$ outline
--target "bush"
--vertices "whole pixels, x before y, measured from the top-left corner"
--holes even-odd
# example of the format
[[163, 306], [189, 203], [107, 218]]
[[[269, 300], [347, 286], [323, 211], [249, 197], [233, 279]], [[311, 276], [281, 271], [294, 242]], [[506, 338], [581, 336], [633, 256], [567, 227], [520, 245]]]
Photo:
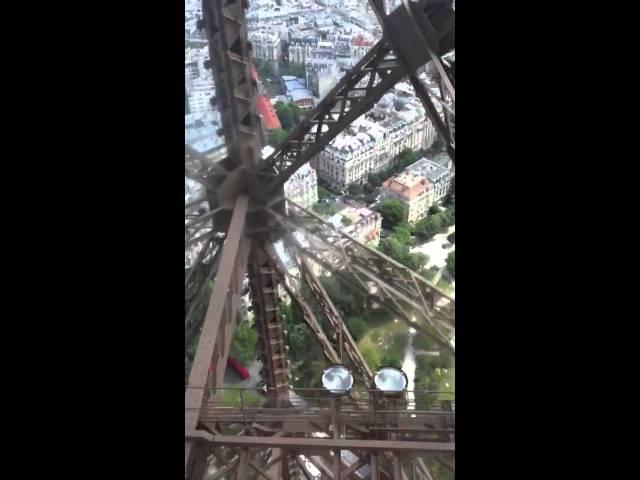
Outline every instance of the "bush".
[[387, 199], [382, 202], [379, 210], [383, 218], [383, 225], [387, 228], [392, 228], [397, 224], [406, 222], [408, 209], [406, 205], [395, 199]]
[[362, 317], [347, 317], [345, 320], [346, 325], [354, 340], [359, 340], [364, 334], [367, 330], [367, 324]]
[[247, 366], [252, 362], [255, 357], [257, 337], [257, 333], [255, 329], [253, 329], [251, 323], [246, 319], [242, 319], [237, 326], [234, 333], [230, 351], [230, 354], [239, 361]]
[[446, 260], [446, 267], [447, 271], [452, 278], [455, 278], [455, 250], [451, 252], [450, 252]]
[[368, 365], [372, 370], [376, 370], [379, 367], [380, 363], [378, 352], [374, 347], [367, 345], [360, 349], [362, 355]]
[[342, 225], [347, 226], [351, 225], [353, 223], [351, 219], [349, 217], [343, 216], [341, 219], [341, 221]]
[[442, 278], [438, 281], [438, 282], [436, 286], [446, 293], [449, 294], [453, 293], [453, 288], [451, 284]]
[[394, 353], [385, 353], [382, 358], [380, 365], [383, 366], [390, 366], [401, 369], [402, 367], [402, 358], [398, 354]]
[[281, 129], [276, 129], [268, 132], [268, 142], [270, 146], [277, 149], [286, 137], [286, 133]]
[[356, 196], [354, 195], [358, 195], [362, 194], [363, 189], [361, 185], [358, 183], [353, 183], [349, 185], [347, 189], [350, 194]]
[[312, 206], [312, 210], [319, 214], [320, 215], [325, 217], [329, 217], [335, 214], [336, 210], [334, 206], [330, 204], [326, 203], [317, 203]]
[[322, 200], [331, 198], [332, 196], [331, 192], [319, 184], [317, 188], [318, 196], [319, 200]]

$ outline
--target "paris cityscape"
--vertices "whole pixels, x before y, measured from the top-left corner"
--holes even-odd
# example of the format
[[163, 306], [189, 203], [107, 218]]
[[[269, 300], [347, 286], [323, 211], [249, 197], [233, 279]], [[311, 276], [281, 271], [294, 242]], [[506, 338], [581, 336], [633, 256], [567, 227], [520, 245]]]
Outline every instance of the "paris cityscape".
[[[382, 391], [377, 379], [400, 372], [403, 397], [393, 397], [393, 406], [407, 422], [455, 411], [455, 331], [421, 323], [426, 307], [404, 314], [381, 283], [358, 290], [358, 281], [348, 282], [330, 266], [342, 265], [336, 254], [330, 258], [316, 238], [306, 234], [291, 218], [289, 242], [274, 239], [270, 261], [282, 271], [276, 290], [275, 318], [282, 350], [282, 367], [274, 367], [263, 337], [270, 327], [261, 325], [250, 258], [248, 276], [239, 280], [238, 313], [227, 348], [225, 365], [210, 367], [219, 372], [211, 397], [217, 413], [224, 408], [239, 412], [237, 424], [221, 422], [210, 434], [265, 436], [276, 420], [250, 427], [246, 416], [276, 405], [302, 416], [350, 401], [371, 404], [373, 396], [361, 379], [370, 379]], [[430, 307], [446, 317], [455, 302], [455, 227], [454, 102], [438, 64], [449, 72], [456, 61], [454, 48], [434, 61], [427, 60], [389, 86], [367, 110], [354, 119], [281, 183], [289, 214], [311, 219], [318, 224], [316, 232], [334, 232], [330, 238], [344, 238], [345, 255], [357, 250], [369, 259], [354, 267], [354, 279], [380, 254], [393, 266], [368, 274], [374, 284], [387, 271], [400, 272], [436, 293]], [[308, 120], [338, 91], [364, 57], [394, 31], [381, 26], [381, 18], [393, 25], [393, 12], [407, 8], [403, 0], [257, 0], [242, 2], [246, 38], [242, 49], [251, 58], [247, 65], [254, 91], [252, 106], [259, 119], [260, 162], [282, 157]], [[212, 450], [201, 472], [191, 478], [405, 478], [454, 479], [452, 456], [379, 451], [371, 457], [353, 447], [332, 448], [322, 454], [303, 451], [288, 455], [287, 461], [276, 462], [288, 446], [240, 449], [238, 454], [221, 442], [219, 450]], [[204, 162], [225, 165], [230, 143], [211, 47], [205, 0], [185, 0], [185, 147]], [[185, 253], [185, 289], [206, 257], [211, 259], [211, 275], [203, 275], [197, 292], [186, 300], [185, 382], [189, 383], [211, 306], [207, 306], [218, 282], [213, 265], [223, 248], [201, 242], [189, 229]], [[410, 428], [399, 420], [375, 431], [370, 422], [349, 432], [349, 426], [319, 428], [290, 435], [312, 439], [350, 439], [359, 428], [377, 441], [453, 443], [453, 427], [421, 422]], [[206, 184], [187, 174], [185, 178], [185, 223], [215, 222], [216, 208], [201, 200], [211, 195]], [[426, 18], [437, 16], [438, 8], [456, 11], [454, 3], [424, 1]], [[274, 371], [281, 372], [287, 401], [272, 402], [269, 391], [280, 387]], [[417, 87], [434, 100], [428, 112]], [[310, 302], [314, 289], [323, 293], [325, 300]], [[348, 383], [331, 388], [329, 379], [345, 379]], [[392, 278], [387, 291], [402, 290]], [[302, 253], [315, 250], [320, 258], [303, 257]], [[324, 392], [345, 394], [323, 400]], [[416, 441], [408, 431], [420, 430]]]

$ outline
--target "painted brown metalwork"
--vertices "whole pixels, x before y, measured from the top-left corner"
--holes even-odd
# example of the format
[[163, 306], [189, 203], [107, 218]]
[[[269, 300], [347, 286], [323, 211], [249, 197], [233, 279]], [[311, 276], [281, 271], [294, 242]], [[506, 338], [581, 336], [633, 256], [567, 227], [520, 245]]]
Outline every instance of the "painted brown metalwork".
[[[293, 405], [289, 395], [285, 341], [280, 310], [280, 285], [303, 311], [305, 319], [330, 362], [343, 361], [343, 353], [368, 388], [373, 375], [333, 303], [314, 274], [309, 261], [313, 261], [388, 310], [409, 325], [436, 338], [442, 347], [453, 350], [455, 307], [453, 300], [412, 271], [334, 228], [317, 215], [283, 198], [283, 185], [297, 169], [325, 147], [335, 136], [374, 105], [393, 85], [407, 75], [439, 134], [446, 139], [451, 157], [455, 155], [453, 116], [447, 102], [455, 103], [453, 69], [439, 58], [454, 48], [454, 13], [449, 0], [406, 1], [389, 15], [381, 9], [382, 1], [370, 0], [384, 29], [384, 36], [295, 129], [269, 160], [261, 160], [263, 131], [254, 104], [256, 91], [250, 75], [251, 61], [244, 14], [247, 0], [203, 0], [203, 24], [207, 35], [217, 93], [214, 101], [220, 111], [228, 156], [217, 164], [185, 145], [185, 175], [203, 186], [206, 194], [185, 206], [185, 248], [193, 261], [185, 274], [185, 343], [199, 338], [188, 379], [185, 400], [185, 477], [200, 480], [208, 470], [209, 456], [218, 468], [210, 478], [310, 478], [301, 459], [303, 454], [329, 478], [352, 478], [361, 467], [369, 466], [371, 478], [407, 478], [400, 461], [419, 454], [416, 471], [428, 477], [422, 457], [439, 459], [451, 466], [454, 451], [455, 415], [450, 402], [426, 412], [402, 408], [382, 410], [356, 392], [326, 407], [309, 398], [304, 405]], [[260, 407], [220, 408], [218, 398], [247, 272], [258, 333], [268, 403]], [[440, 98], [433, 97], [444, 109], [442, 117], [415, 71], [427, 62], [432, 62], [440, 76]], [[282, 239], [297, 268], [297, 276], [285, 271], [273, 249], [273, 243]], [[317, 306], [333, 331], [324, 333], [311, 305]], [[291, 234], [294, 230], [305, 234], [308, 245], [303, 245]], [[350, 451], [355, 460], [348, 464], [341, 458], [340, 450]], [[215, 272], [213, 290], [207, 304], [205, 292]], [[312, 298], [303, 298], [298, 287], [305, 285]]]

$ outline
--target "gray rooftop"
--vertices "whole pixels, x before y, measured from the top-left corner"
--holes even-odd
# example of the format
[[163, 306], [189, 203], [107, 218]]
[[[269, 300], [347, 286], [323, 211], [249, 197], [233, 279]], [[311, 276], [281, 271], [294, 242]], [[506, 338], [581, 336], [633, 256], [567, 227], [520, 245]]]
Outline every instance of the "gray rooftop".
[[448, 176], [449, 172], [448, 168], [432, 160], [426, 158], [423, 158], [406, 168], [406, 171], [428, 178], [432, 183], [438, 181], [443, 177]]

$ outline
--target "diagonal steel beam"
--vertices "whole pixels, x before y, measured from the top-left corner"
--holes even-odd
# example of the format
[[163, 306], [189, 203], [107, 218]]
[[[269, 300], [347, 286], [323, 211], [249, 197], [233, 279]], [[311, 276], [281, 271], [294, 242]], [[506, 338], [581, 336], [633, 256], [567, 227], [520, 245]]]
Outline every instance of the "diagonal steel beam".
[[198, 440], [215, 445], [224, 445], [229, 447], [266, 448], [278, 448], [292, 450], [316, 451], [337, 450], [358, 450], [406, 453], [420, 452], [431, 455], [444, 455], [453, 454], [455, 450], [455, 443], [435, 442], [427, 442], [396, 440], [346, 439], [318, 438], [276, 437], [261, 437], [222, 435], [212, 435], [203, 431], [186, 432], [186, 438], [193, 440]]
[[[339, 339], [341, 353], [340, 358], [342, 358], [342, 349], [346, 349], [347, 355], [364, 381], [366, 385], [370, 385], [373, 379], [373, 374], [366, 361], [360, 352], [356, 343], [344, 322], [340, 314], [328, 295], [326, 291], [304, 258], [300, 258], [299, 254], [293, 253], [291, 256], [314, 297], [328, 320], [336, 332], [340, 332]], [[284, 237], [289, 240], [289, 244], [296, 251], [296, 243], [290, 239], [291, 235]]]
[[[294, 236], [289, 236], [297, 244], [297, 248], [307, 256], [331, 271], [394, 313], [400, 311], [400, 318], [414, 328], [428, 334], [442, 346], [454, 352], [456, 348], [448, 341], [455, 329], [455, 303], [452, 299], [414, 272], [378, 251], [370, 248], [349, 235], [338, 230], [323, 219], [294, 203], [289, 201], [289, 216], [283, 217], [271, 210], [267, 210], [287, 228], [293, 231], [305, 232], [312, 248], [304, 247]], [[301, 221], [292, 212], [296, 210], [307, 213], [306, 222]]]
[[[322, 149], [352, 122], [367, 111], [394, 85], [406, 74], [395, 59], [384, 58], [390, 54], [390, 49], [386, 40], [382, 39], [356, 64], [291, 133], [276, 152], [265, 161], [276, 176], [268, 181], [269, 192], [275, 192], [305, 163]], [[359, 86], [360, 82], [366, 82], [365, 96], [360, 95]], [[319, 127], [322, 122], [327, 129]], [[327, 117], [334, 119], [329, 121]], [[376, 85], [375, 79], [379, 80]]]
[[[220, 264], [210, 302], [208, 307], [198, 345], [189, 378], [185, 399], [185, 431], [188, 432], [196, 429], [205, 397], [209, 373], [214, 355], [214, 351], [220, 342], [219, 335], [225, 315], [231, 315], [232, 299], [235, 289], [241, 281], [239, 274], [242, 246], [247, 243], [244, 236], [244, 231], [249, 199], [247, 195], [242, 195], [237, 198], [226, 239], [222, 249]], [[189, 476], [191, 466], [195, 459], [191, 456], [193, 443], [187, 439], [185, 443], [185, 475]]]

